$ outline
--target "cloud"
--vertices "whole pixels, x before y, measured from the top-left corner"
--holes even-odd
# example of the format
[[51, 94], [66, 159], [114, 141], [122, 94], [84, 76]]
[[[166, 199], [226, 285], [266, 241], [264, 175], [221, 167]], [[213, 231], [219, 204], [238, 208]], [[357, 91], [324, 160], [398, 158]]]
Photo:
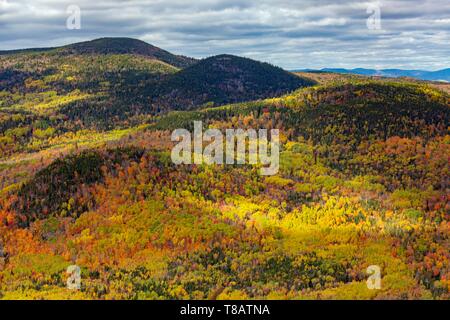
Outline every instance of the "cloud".
[[[123, 1], [85, 0], [0, 0], [0, 50], [20, 48], [54, 46], [106, 36], [124, 36], [138, 38], [173, 52], [200, 58], [222, 53], [231, 53], [269, 62], [287, 68], [356, 67], [383, 67], [434, 69], [447, 68], [450, 54], [450, 2], [446, 0], [392, 0], [368, 1], [342, 0], [199, 0], [194, 1], [176, 0], [127, 0]], [[81, 10], [81, 30], [67, 30], [66, 25], [67, 15], [66, 10], [69, 5], [78, 5]], [[371, 14], [367, 12], [368, 5], [376, 3], [380, 6], [382, 30], [370, 30], [367, 26], [367, 20]]]

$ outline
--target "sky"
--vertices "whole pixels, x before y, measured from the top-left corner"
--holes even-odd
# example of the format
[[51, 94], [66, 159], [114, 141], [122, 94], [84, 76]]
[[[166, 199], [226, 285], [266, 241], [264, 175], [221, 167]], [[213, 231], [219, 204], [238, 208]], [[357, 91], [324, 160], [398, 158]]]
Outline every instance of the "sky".
[[[436, 70], [450, 67], [450, 0], [371, 0], [361, 1], [343, 0], [339, 1], [323, 0], [124, 0], [0, 0], [0, 50], [23, 48], [56, 46], [103, 37], [128, 37], [137, 38], [177, 54], [200, 58], [225, 53], [239, 55], [274, 64], [290, 70], [306, 68], [320, 69], [325, 67], [354, 68], [358, 67], [379, 69], [390, 68]], [[78, 20], [77, 7], [81, 11]]]

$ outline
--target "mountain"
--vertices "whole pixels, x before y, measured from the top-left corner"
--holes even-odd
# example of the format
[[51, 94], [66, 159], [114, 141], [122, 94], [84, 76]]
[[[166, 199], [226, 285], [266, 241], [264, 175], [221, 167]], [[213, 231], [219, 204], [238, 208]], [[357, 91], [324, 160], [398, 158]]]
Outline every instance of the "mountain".
[[[104, 38], [91, 41], [78, 43], [56, 48], [23, 50], [4, 52], [0, 57], [0, 91], [5, 91], [4, 99], [0, 103], [0, 117], [3, 111], [8, 113], [8, 118], [17, 112], [18, 98], [14, 96], [14, 91], [23, 94], [20, 108], [30, 113], [25, 116], [29, 122], [36, 117], [54, 120], [60, 118], [69, 120], [58, 126], [71, 126], [75, 123], [82, 127], [106, 128], [111, 129], [119, 125], [137, 123], [143, 116], [160, 114], [172, 110], [182, 110], [198, 108], [205, 104], [214, 105], [254, 100], [278, 96], [314, 83], [272, 65], [234, 56], [226, 55], [212, 57], [198, 61], [193, 59], [175, 55], [139, 40], [124, 38]], [[8, 129], [18, 122], [12, 121], [4, 128]]]
[[135, 54], [153, 58], [162, 61], [179, 68], [184, 68], [192, 65], [196, 63], [196, 59], [190, 58], [183, 56], [171, 54], [171, 53], [140, 40], [129, 38], [102, 38], [96, 40], [78, 43], [62, 47], [61, 50], [68, 53], [83, 54], [89, 53], [106, 54]]
[[[393, 77], [391, 78], [403, 77], [407, 77], [430, 81], [439, 81], [450, 82], [450, 68], [437, 71], [410, 70], [392, 69], [385, 69], [381, 70], [358, 68], [353, 69], [333, 68], [325, 68], [318, 71], [337, 73], [350, 74], [354, 74], [368, 76]], [[298, 71], [317, 71], [312, 69], [306, 69], [304, 70], [295, 70]]]
[[[22, 114], [25, 119], [0, 122], [0, 129], [8, 129], [20, 123], [36, 120], [44, 121], [52, 126], [71, 126], [77, 122], [83, 127], [100, 126], [114, 128], [119, 122], [128, 121], [134, 116], [151, 113], [153, 109], [149, 105], [149, 97], [153, 96], [147, 91], [171, 75], [179, 71], [181, 67], [195, 63], [194, 59], [177, 56], [138, 40], [123, 38], [105, 38], [92, 41], [79, 43], [57, 48], [22, 50], [3, 53], [0, 57], [0, 90], [3, 94], [0, 100], [0, 117], [4, 116], [8, 119], [17, 119], [17, 113]], [[64, 123], [55, 124], [58, 120], [65, 119]], [[31, 137], [29, 132], [26, 136]]]
[[[283, 123], [283, 128], [292, 134], [291, 138], [295, 140], [300, 136], [310, 139], [317, 144], [333, 141], [333, 146], [341, 144], [349, 147], [359, 143], [363, 140], [375, 139], [384, 140], [395, 136], [406, 137], [413, 137], [418, 136], [426, 138], [446, 134], [450, 123], [449, 100], [448, 95], [435, 89], [403, 82], [395, 83], [380, 81], [349, 81], [345, 83], [340, 83], [301, 89], [290, 94], [279, 98], [247, 103], [234, 104], [227, 108], [227, 114], [216, 108], [180, 113], [171, 113], [157, 125], [158, 128], [171, 130], [188, 125], [195, 120], [201, 120], [205, 123], [224, 120], [228, 117], [235, 117], [244, 116], [253, 112], [259, 114], [263, 113], [263, 109], [276, 111], [280, 113], [279, 118]], [[351, 154], [341, 154], [342, 159]], [[389, 122], [385, 121], [389, 115]]]
[[207, 103], [216, 105], [262, 99], [281, 95], [302, 87], [314, 85], [313, 81], [299, 77], [280, 68], [269, 64], [231, 55], [219, 55], [202, 60], [194, 65], [174, 74], [159, 85], [154, 103], [176, 109], [191, 109]]
[[45, 48], [29, 49], [5, 51], [0, 51], [0, 55], [6, 55], [22, 53], [35, 53], [52, 51], [56, 51], [63, 54], [74, 54], [78, 55], [89, 54], [100, 54], [104, 55], [111, 54], [128, 54], [139, 55], [159, 60], [179, 68], [184, 68], [192, 65], [196, 63], [196, 59], [178, 55], [171, 54], [170, 52], [164, 50], [137, 39], [127, 38], [100, 38], [100, 39], [72, 44], [65, 46], [53, 48]]
[[[229, 55], [210, 57], [180, 69], [182, 61], [165, 51], [131, 39], [104, 39], [52, 49], [33, 49], [0, 55], [0, 300], [34, 299], [169, 300], [366, 299], [386, 300], [399, 299], [450, 299], [449, 213], [450, 97], [445, 83], [348, 75], [320, 72], [303, 74], [317, 83], [267, 64]], [[174, 145], [171, 132], [175, 129], [191, 130], [196, 120], [225, 134], [227, 129], [280, 129], [280, 153], [270, 148], [271, 163], [280, 168], [274, 176], [261, 176], [260, 165], [176, 165], [171, 158]], [[382, 267], [382, 290], [367, 289], [367, 266]], [[67, 290], [68, 266], [80, 266], [82, 281], [81, 290]]]
[[[430, 81], [431, 80], [443, 81], [450, 82], [450, 68], [449, 68], [441, 70], [432, 72], [431, 72], [429, 76], [430, 76]], [[433, 79], [431, 79], [432, 76]], [[425, 80], [427, 80], [426, 78]]]

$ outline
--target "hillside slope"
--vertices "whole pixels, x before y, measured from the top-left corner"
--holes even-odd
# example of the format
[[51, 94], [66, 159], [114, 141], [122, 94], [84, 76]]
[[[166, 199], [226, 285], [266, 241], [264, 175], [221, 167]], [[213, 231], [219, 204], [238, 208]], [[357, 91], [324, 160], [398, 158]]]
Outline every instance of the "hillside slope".
[[[96, 133], [110, 142], [98, 144], [93, 141], [94, 133], [79, 131], [73, 136], [62, 135], [56, 139], [66, 154], [53, 161], [51, 153], [41, 152], [33, 161], [12, 160], [2, 163], [2, 180], [11, 183], [0, 194], [0, 239], [9, 258], [0, 274], [7, 280], [0, 283], [0, 290], [6, 299], [23, 297], [34, 299], [60, 298], [137, 299], [207, 299], [268, 298], [291, 299], [448, 299], [450, 284], [448, 211], [448, 159], [450, 155], [449, 122], [449, 96], [425, 85], [380, 81], [354, 81], [302, 89], [283, 97], [199, 110], [173, 112], [156, 120], [152, 126], [143, 126], [107, 137], [110, 133]], [[175, 166], [170, 159], [170, 128], [188, 128], [195, 119], [222, 130], [235, 126], [250, 128], [279, 128], [283, 133], [279, 175], [264, 178], [251, 166]], [[64, 281], [60, 276], [73, 261], [87, 271], [83, 275], [83, 289], [77, 293], [64, 290]], [[383, 267], [383, 290], [368, 290], [365, 269], [374, 263]], [[27, 175], [22, 183], [14, 185], [12, 177], [24, 179], [22, 171]], [[160, 143], [162, 148], [157, 150], [154, 143]]]
[[[196, 63], [194, 59], [177, 56], [138, 40], [125, 38], [104, 38], [49, 50], [32, 50], [16, 51], [0, 56], [0, 89], [2, 96], [0, 103], [0, 112], [5, 112], [4, 117], [8, 119], [19, 110], [26, 113], [25, 118], [35, 117], [48, 122], [52, 117], [51, 126], [71, 127], [76, 122], [78, 127], [93, 128], [111, 128], [136, 124], [144, 117], [164, 113], [171, 110], [186, 110], [201, 107], [205, 104], [214, 105], [246, 101], [278, 96], [302, 87], [312, 85], [312, 81], [299, 77], [273, 66], [248, 59], [225, 55], [209, 58]], [[11, 128], [19, 122], [15, 121], [4, 128]], [[55, 119], [66, 119], [65, 124]]]
[[[19, 53], [0, 56], [0, 299], [364, 299], [450, 299], [450, 227], [449, 222], [450, 96], [427, 83], [325, 74], [315, 77], [320, 84], [304, 88], [309, 82], [266, 64], [230, 56], [211, 57], [183, 70], [147, 55], [120, 52], [100, 54], [89, 46], [77, 49]], [[194, 120], [202, 120], [205, 128], [280, 129], [280, 167], [277, 175], [267, 177], [259, 175], [259, 165], [175, 165], [171, 159], [171, 130], [179, 128], [192, 129]], [[76, 264], [82, 269], [82, 288], [76, 291], [66, 289], [68, 266]], [[367, 285], [367, 267], [376, 265], [382, 270], [382, 290], [370, 290]], [[235, 101], [245, 101], [216, 107], [211, 105]]]
[[[284, 97], [197, 111], [171, 113], [153, 125], [156, 130], [171, 130], [177, 128], [191, 128], [194, 120], [204, 121], [205, 126], [212, 124], [216, 127], [226, 128], [231, 118], [236, 123], [255, 128], [279, 128], [289, 141], [308, 141], [315, 148], [315, 156], [332, 168], [350, 175], [365, 174], [382, 175], [386, 188], [415, 187], [428, 187], [445, 191], [450, 185], [446, 175], [433, 175], [433, 161], [439, 162], [439, 169], [444, 172], [447, 164], [445, 147], [442, 154], [426, 164], [427, 170], [423, 168], [424, 164], [425, 146], [432, 145], [438, 140], [441, 145], [447, 142], [439, 140], [447, 135], [450, 122], [450, 96], [431, 87], [417, 84], [381, 81], [353, 81], [349, 82], [302, 89]], [[409, 160], [383, 155], [390, 147], [392, 152], [406, 153]], [[413, 159], [415, 150], [422, 152]], [[424, 175], [428, 169], [429, 176]]]

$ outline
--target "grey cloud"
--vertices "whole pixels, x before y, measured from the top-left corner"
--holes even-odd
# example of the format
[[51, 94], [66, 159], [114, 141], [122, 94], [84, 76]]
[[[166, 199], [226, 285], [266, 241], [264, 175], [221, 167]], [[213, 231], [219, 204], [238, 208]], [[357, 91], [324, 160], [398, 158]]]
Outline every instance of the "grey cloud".
[[[179, 0], [127, 0], [123, 1], [87, 0], [0, 0], [0, 50], [31, 47], [55, 46], [105, 36], [125, 36], [138, 38], [179, 54], [202, 57], [223, 53], [237, 54], [279, 65], [286, 68], [352, 67], [408, 68], [437, 69], [449, 67], [448, 60], [450, 53], [450, 2], [446, 0], [367, 0], [363, 1], [345, 0], [200, 0], [193, 1]], [[82, 21], [82, 30], [67, 30], [65, 25], [68, 15], [65, 10], [70, 3], [81, 7]], [[368, 30], [366, 23], [369, 15], [366, 10], [370, 3], [380, 3], [383, 30]]]

